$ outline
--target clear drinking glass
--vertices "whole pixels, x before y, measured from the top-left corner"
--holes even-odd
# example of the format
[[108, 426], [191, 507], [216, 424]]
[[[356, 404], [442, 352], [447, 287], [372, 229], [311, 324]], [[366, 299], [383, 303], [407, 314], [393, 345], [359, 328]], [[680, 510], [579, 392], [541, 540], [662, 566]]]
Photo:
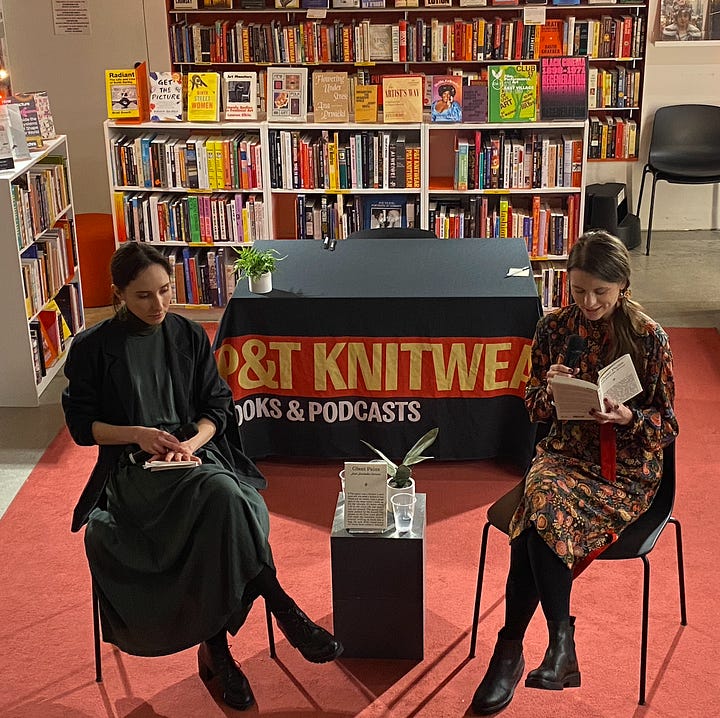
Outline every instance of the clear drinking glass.
[[393, 511], [395, 526], [398, 533], [406, 533], [410, 531], [412, 527], [413, 520], [416, 501], [416, 495], [402, 492], [391, 497], [391, 502]]

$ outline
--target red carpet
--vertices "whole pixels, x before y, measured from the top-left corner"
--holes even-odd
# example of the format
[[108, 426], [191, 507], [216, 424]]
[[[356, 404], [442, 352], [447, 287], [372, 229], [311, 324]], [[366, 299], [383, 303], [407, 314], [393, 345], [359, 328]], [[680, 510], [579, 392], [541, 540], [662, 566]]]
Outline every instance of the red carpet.
[[[715, 540], [720, 504], [717, 481], [720, 458], [720, 335], [713, 329], [678, 329], [670, 332], [675, 355], [681, 435], [678, 441], [678, 493], [675, 514], [683, 522], [689, 626], [680, 628], [672, 529], [665, 532], [652, 555], [648, 706], [637, 707], [641, 585], [641, 562], [596, 563], [579, 579], [573, 596], [583, 687], [554, 693], [519, 687], [514, 702], [501, 714], [509, 718], [623, 718], [629, 716], [701, 718], [717, 715], [720, 702], [720, 670], [715, 656], [720, 637]], [[69, 533], [70, 513], [94, 459], [94, 450], [75, 447], [64, 430], [54, 441], [0, 522], [0, 715], [6, 718], [84, 718], [88, 717], [181, 718], [239, 715], [216, 701], [197, 676], [194, 650], [155, 659], [130, 657], [103, 645], [105, 683], [94, 684], [89, 579], [80, 535]], [[347, 660], [320, 666], [308, 664], [279, 636], [277, 663], [268, 658], [262, 611], [257, 607], [232, 644], [253, 686], [259, 704], [248, 712], [277, 716], [424, 716], [433, 718], [463, 715], [484, 669], [502, 619], [502, 595], [508, 548], [497, 534], [491, 537], [477, 659], [466, 661], [479, 541], [487, 505], [518, 479], [513, 471], [494, 462], [426, 463], [417, 468], [418, 490], [428, 494], [426, 656], [423, 662]], [[273, 515], [271, 538], [282, 582], [305, 610], [324, 625], [331, 627], [331, 589], [328, 533], [338, 486], [337, 462], [320, 465], [263, 462], [271, 486], [264, 494]], [[540, 662], [545, 646], [544, 624], [539, 613], [531, 624], [525, 652], [529, 670]]]

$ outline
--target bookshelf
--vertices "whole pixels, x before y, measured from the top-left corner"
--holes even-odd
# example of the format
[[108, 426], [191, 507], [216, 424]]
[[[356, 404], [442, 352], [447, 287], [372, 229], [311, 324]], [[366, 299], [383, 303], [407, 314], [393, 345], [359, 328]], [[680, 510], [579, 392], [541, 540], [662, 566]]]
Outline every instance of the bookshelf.
[[235, 279], [231, 267], [235, 257], [233, 248], [251, 244], [256, 239], [270, 236], [269, 196], [266, 190], [269, 180], [266, 160], [267, 132], [263, 123], [190, 123], [186, 122], [125, 124], [107, 120], [104, 126], [107, 163], [116, 244], [129, 240], [147, 242], [161, 249], [173, 266], [173, 303], [179, 307], [223, 307], [232, 294]]
[[[230, 0], [228, 9], [218, 9], [208, 0], [199, 0], [197, 10], [174, 10], [173, 0], [166, 0], [172, 69], [182, 72], [211, 68], [221, 72], [236, 68], [257, 69], [261, 80], [267, 64], [307, 65], [321, 69], [347, 70], [355, 83], [375, 83], [383, 74], [422, 73], [428, 75], [461, 74], [469, 79], [486, 73], [489, 65], [512, 62], [539, 63], [540, 57], [561, 54], [589, 57], [588, 103], [592, 120], [587, 156], [590, 161], [636, 161], [639, 140], [648, 17], [648, 2], [586, 2], [541, 6], [488, 1], [488, 5], [461, 6], [458, 0], [447, 6], [427, 0], [423, 6], [407, 8], [405, 0], [359, 0], [362, 7], [348, 8], [348, 0], [328, 0], [329, 8], [276, 8], [274, 0]], [[532, 24], [531, 14], [544, 13], [543, 25]]]
[[29, 161], [16, 161], [14, 169], [0, 172], [0, 213], [7, 219], [0, 243], [0, 262], [5, 269], [0, 289], [6, 335], [11, 339], [3, 353], [3, 370], [0, 374], [0, 406], [30, 407], [39, 405], [40, 396], [61, 369], [72, 337], [84, 327], [81, 287], [68, 152], [66, 136], [47, 141], [43, 149], [33, 153]]

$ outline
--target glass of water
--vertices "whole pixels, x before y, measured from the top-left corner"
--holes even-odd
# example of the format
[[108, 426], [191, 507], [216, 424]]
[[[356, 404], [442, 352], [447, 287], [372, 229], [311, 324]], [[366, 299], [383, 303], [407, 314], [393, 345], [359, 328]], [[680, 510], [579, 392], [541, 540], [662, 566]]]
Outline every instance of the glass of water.
[[412, 526], [416, 501], [416, 495], [409, 493], [398, 493], [391, 497], [391, 501], [396, 529], [399, 534], [410, 532]]

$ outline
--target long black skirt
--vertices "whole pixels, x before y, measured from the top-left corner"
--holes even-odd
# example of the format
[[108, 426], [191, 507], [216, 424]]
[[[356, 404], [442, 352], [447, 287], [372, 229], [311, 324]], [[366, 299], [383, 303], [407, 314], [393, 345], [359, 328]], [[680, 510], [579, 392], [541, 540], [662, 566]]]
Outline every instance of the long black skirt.
[[166, 655], [191, 647], [225, 629], [234, 634], [245, 621], [254, 597], [246, 595], [246, 586], [266, 566], [274, 568], [268, 540], [269, 518], [265, 503], [255, 488], [243, 483], [208, 452], [198, 468], [151, 472], [122, 461], [117, 474], [107, 486], [107, 508], [92, 511], [85, 534], [86, 552], [99, 597], [103, 638], [131, 655], [152, 656]]

